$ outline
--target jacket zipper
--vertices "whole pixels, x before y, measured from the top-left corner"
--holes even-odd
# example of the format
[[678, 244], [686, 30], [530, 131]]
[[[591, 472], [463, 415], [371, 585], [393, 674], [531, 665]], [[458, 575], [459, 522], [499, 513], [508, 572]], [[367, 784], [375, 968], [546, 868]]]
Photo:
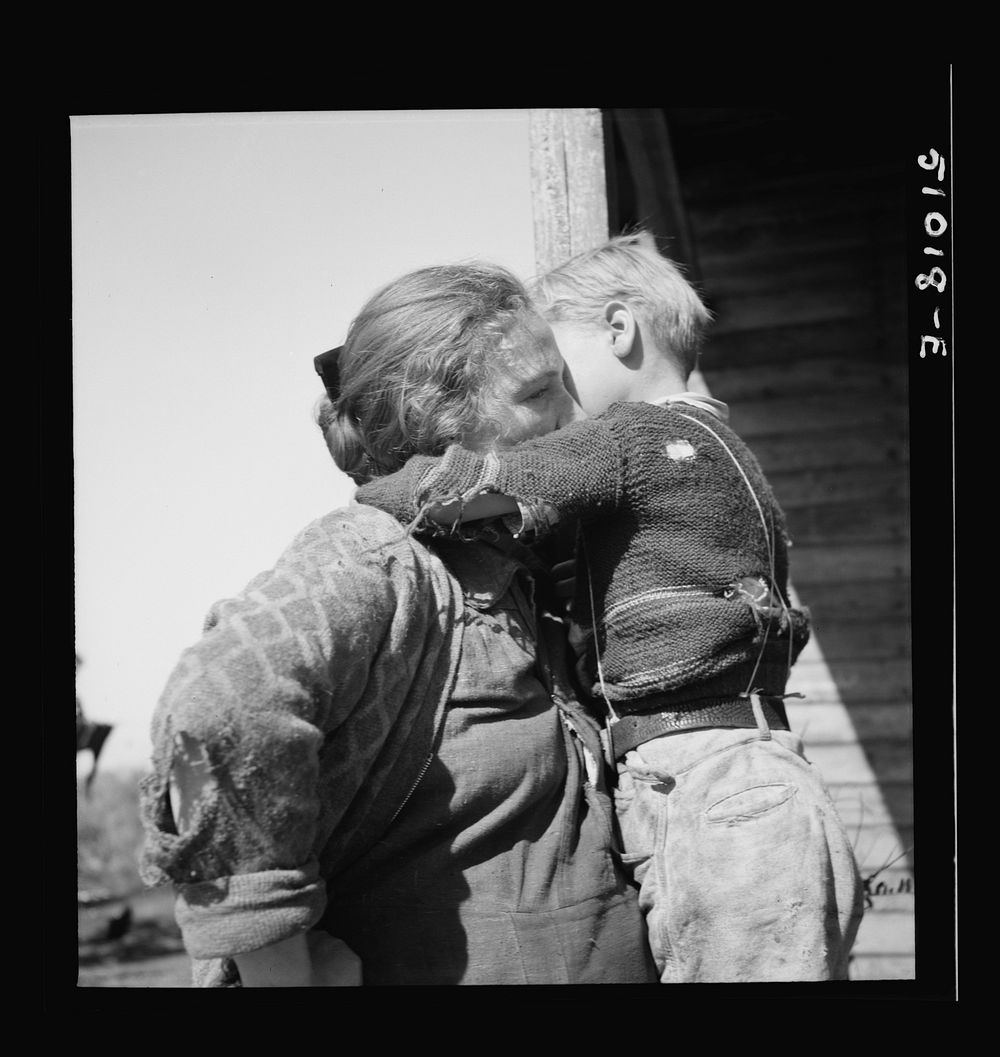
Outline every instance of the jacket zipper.
[[434, 757], [435, 753], [433, 750], [428, 756], [413, 784], [387, 824], [386, 829], [392, 825], [407, 803], [412, 796], [428, 769]]

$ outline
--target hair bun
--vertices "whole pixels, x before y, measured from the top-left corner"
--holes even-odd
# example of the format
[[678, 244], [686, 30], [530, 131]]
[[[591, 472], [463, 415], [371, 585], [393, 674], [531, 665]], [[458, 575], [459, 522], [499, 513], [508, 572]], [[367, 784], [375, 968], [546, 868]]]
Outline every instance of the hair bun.
[[367, 482], [370, 478], [370, 461], [362, 441], [361, 433], [350, 416], [339, 412], [328, 396], [323, 396], [320, 401], [316, 411], [316, 421], [323, 435], [328, 449], [336, 465], [359, 485]]

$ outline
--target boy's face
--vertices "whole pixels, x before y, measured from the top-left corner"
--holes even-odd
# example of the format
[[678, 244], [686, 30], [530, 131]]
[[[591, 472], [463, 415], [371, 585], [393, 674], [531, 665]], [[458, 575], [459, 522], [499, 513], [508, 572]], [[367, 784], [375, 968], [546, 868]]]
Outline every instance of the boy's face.
[[565, 366], [549, 325], [537, 315], [531, 314], [511, 334], [483, 401], [486, 420], [481, 428], [462, 437], [463, 445], [481, 450], [491, 447], [506, 448], [524, 440], [543, 435], [586, 416], [567, 390], [565, 384]]
[[567, 368], [567, 388], [587, 414], [593, 416], [605, 411], [613, 402], [622, 398], [622, 365], [613, 353], [610, 329], [565, 321], [551, 323], [551, 330]]

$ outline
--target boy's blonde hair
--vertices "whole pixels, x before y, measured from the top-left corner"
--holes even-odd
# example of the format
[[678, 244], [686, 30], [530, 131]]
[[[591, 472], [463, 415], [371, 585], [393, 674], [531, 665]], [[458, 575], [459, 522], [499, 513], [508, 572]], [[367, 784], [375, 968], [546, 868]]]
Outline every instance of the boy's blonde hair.
[[612, 300], [620, 300], [628, 304], [649, 328], [658, 347], [673, 357], [687, 377], [696, 366], [705, 328], [712, 321], [712, 315], [683, 274], [681, 267], [658, 252], [653, 235], [644, 230], [637, 230], [611, 239], [600, 247], [582, 253], [531, 282], [529, 288], [539, 310], [548, 321], [599, 325], [605, 305]]

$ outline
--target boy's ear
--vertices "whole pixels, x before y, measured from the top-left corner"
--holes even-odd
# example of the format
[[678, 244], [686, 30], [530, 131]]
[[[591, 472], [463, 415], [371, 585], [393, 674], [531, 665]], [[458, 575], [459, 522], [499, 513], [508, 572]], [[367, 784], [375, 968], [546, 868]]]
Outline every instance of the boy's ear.
[[604, 306], [603, 315], [606, 323], [610, 329], [610, 335], [613, 354], [619, 359], [626, 359], [632, 351], [635, 341], [637, 330], [637, 322], [631, 308], [625, 303], [618, 300], [611, 300]]

